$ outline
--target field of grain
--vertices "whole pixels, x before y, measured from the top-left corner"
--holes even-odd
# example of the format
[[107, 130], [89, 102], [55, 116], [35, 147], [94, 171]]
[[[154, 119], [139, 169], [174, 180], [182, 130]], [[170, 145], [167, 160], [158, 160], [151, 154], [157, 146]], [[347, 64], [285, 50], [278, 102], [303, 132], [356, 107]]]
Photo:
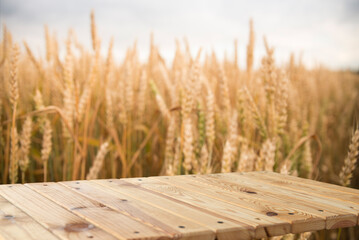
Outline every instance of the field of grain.
[[[1, 183], [22, 183], [26, 182], [167, 175], [263, 170], [280, 172], [318, 180], [350, 186], [358, 155], [359, 131], [355, 133], [359, 98], [359, 75], [349, 71], [332, 71], [323, 67], [308, 69], [298, 57], [292, 55], [286, 64], [278, 65], [275, 60], [275, 49], [269, 42], [258, 37], [256, 43], [265, 44], [266, 54], [260, 59], [253, 59], [255, 33], [251, 22], [246, 53], [246, 69], [238, 68], [238, 49], [235, 41], [233, 59], [225, 58], [220, 60], [215, 53], [201, 52], [200, 48], [196, 56], [191, 56], [188, 42], [178, 42], [174, 59], [170, 62], [164, 60], [155, 41], [150, 42], [150, 53], [147, 61], [139, 61], [136, 44], [129, 48], [121, 63], [113, 60], [112, 43], [108, 46], [103, 45], [96, 29], [93, 13], [91, 17], [92, 49], [86, 49], [77, 39], [71, 30], [65, 43], [58, 41], [45, 26], [46, 56], [37, 56], [25, 42], [12, 41], [11, 30], [4, 28], [0, 49], [0, 162]], [[259, 69], [253, 68], [254, 61], [261, 61]], [[108, 49], [105, 56], [101, 55], [101, 49]], [[354, 176], [353, 186], [358, 181]]]

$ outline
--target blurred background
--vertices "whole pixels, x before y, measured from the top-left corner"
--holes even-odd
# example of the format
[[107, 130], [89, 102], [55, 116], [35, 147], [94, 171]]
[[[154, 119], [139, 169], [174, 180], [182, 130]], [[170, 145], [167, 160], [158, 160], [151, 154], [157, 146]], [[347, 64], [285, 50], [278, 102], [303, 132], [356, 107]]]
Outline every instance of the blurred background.
[[[69, 28], [73, 29], [76, 33], [80, 42], [90, 47], [90, 35], [89, 14], [91, 10], [95, 10], [99, 34], [106, 46], [112, 35], [115, 39], [114, 54], [117, 60], [124, 56], [127, 48], [136, 40], [138, 44], [140, 59], [146, 59], [149, 52], [149, 45], [150, 33], [153, 32], [155, 41], [160, 47], [161, 54], [168, 60], [172, 60], [175, 52], [175, 39], [182, 40], [185, 36], [188, 40], [193, 54], [201, 47], [207, 52], [214, 50], [220, 58], [227, 52], [229, 58], [233, 53], [233, 40], [238, 39], [240, 55], [239, 67], [245, 67], [245, 47], [247, 43], [248, 25], [249, 19], [253, 18], [256, 35], [256, 48], [254, 53], [257, 60], [265, 51], [262, 42], [262, 36], [266, 35], [270, 44], [276, 47], [276, 58], [278, 63], [282, 63], [288, 60], [290, 52], [301, 57], [308, 67], [322, 64], [333, 69], [347, 69], [358, 70], [359, 56], [359, 0], [304, 0], [300, 1], [290, 0], [256, 0], [252, 1], [232, 0], [221, 1], [217, 0], [195, 1], [191, 0], [175, 1], [158, 0], [150, 1], [141, 0], [125, 1], [106, 0], [102, 1], [88, 0], [30, 0], [0, 0], [0, 21], [8, 26], [16, 41], [26, 40], [35, 53], [43, 51], [44, 37], [43, 24], [47, 24], [51, 32], [55, 32], [61, 41], [64, 42]], [[255, 61], [255, 66], [258, 67], [260, 61]]]

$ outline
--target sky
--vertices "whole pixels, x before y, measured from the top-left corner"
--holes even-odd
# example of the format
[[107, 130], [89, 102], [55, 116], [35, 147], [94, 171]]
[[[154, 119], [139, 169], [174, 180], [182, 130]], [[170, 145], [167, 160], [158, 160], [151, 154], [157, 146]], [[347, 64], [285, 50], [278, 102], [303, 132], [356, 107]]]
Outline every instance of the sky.
[[55, 31], [60, 43], [65, 43], [67, 32], [71, 28], [75, 31], [79, 40], [87, 47], [91, 47], [90, 20], [90, 12], [94, 8], [98, 32], [102, 41], [104, 51], [113, 35], [114, 39], [114, 54], [118, 61], [123, 59], [127, 48], [137, 41], [141, 60], [146, 60], [149, 51], [150, 35], [153, 31], [155, 42], [164, 58], [171, 62], [175, 51], [175, 40], [183, 41], [187, 37], [193, 55], [201, 48], [209, 54], [213, 49], [219, 57], [223, 57], [226, 51], [227, 57], [233, 57], [234, 39], [238, 40], [239, 67], [245, 67], [246, 47], [249, 35], [249, 20], [253, 18], [256, 37], [255, 46], [255, 66], [259, 66], [260, 58], [264, 55], [263, 36], [265, 35], [270, 45], [275, 47], [275, 56], [279, 65], [287, 61], [292, 53], [309, 67], [314, 67], [320, 64], [335, 69], [359, 69], [359, 0], [254, 0], [250, 1], [238, 0], [153, 0], [149, 1], [141, 0], [30, 0], [0, 0], [0, 19], [2, 32], [4, 22], [13, 35], [15, 41], [21, 42], [25, 40], [37, 55], [44, 55], [44, 24], [48, 25], [51, 33]]

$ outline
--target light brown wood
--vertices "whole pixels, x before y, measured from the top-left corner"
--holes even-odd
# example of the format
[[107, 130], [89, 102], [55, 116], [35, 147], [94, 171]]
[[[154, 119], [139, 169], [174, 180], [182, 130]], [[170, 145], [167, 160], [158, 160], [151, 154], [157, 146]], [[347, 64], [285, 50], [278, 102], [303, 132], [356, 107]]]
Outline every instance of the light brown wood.
[[349, 188], [351, 187], [345, 187], [337, 185], [313, 180], [294, 176], [276, 173], [276, 172], [261, 171], [257, 173], [259, 173], [267, 176], [272, 176], [279, 179], [283, 180], [292, 181], [303, 184], [311, 186], [316, 186], [316, 187], [328, 189], [346, 193], [353, 194], [357, 196], [359, 196], [359, 189]]
[[316, 186], [305, 184], [295, 181], [291, 181], [284, 179], [280, 177], [274, 177], [270, 175], [266, 174], [262, 174], [254, 172], [249, 172], [244, 174], [244, 176], [252, 176], [257, 179], [265, 181], [267, 183], [297, 191], [308, 193], [319, 196], [322, 196], [326, 198], [333, 199], [336, 201], [341, 201], [349, 204], [359, 211], [359, 195], [355, 195], [353, 194], [335, 190], [330, 190], [326, 188], [321, 188]]
[[[355, 225], [355, 221], [356, 219], [355, 214], [325, 205], [311, 202], [306, 199], [297, 200], [296, 197], [291, 196], [291, 193], [274, 191], [273, 187], [263, 184], [263, 182], [249, 181], [246, 179], [242, 179], [235, 175], [231, 174], [216, 174], [214, 175], [197, 176], [194, 180], [207, 185], [207, 188], [211, 188], [216, 187], [228, 191], [232, 194], [245, 194], [251, 198], [266, 202], [267, 201], [279, 204], [290, 208], [294, 210], [297, 210], [308, 212], [314, 215], [319, 216], [324, 218], [326, 222], [326, 229], [336, 228], [338, 226], [346, 226], [343, 224], [349, 224], [348, 226]], [[296, 214], [296, 211], [293, 211], [292, 214]], [[321, 210], [325, 209], [325, 211]]]
[[317, 212], [315, 214], [290, 208], [286, 205], [281, 204], [277, 204], [274, 202], [269, 202], [264, 198], [254, 198], [250, 196], [254, 194], [239, 192], [235, 194], [218, 188], [213, 185], [209, 187], [208, 185], [194, 180], [195, 175], [191, 175], [189, 176], [163, 177], [156, 177], [156, 179], [172, 184], [177, 187], [197, 192], [222, 201], [235, 204], [261, 214], [266, 215], [274, 214], [274, 218], [281, 219], [291, 224], [291, 232], [296, 233], [320, 230], [325, 229], [325, 218], [318, 215]]
[[187, 239], [210, 240], [215, 238], [215, 233], [208, 228], [196, 223], [190, 219], [186, 219], [157, 207], [145, 203], [129, 196], [120, 193], [104, 186], [91, 181], [73, 181], [69, 182], [62, 182], [62, 184], [83, 195], [104, 205], [134, 218], [134, 219], [138, 219], [164, 231], [176, 238]]
[[[220, 195], [227, 195], [226, 192], [229, 192], [230, 195], [239, 196], [243, 197], [244, 194], [247, 198], [262, 202], [266, 202], [280, 205], [292, 209], [289, 214], [296, 215], [298, 211], [301, 212], [307, 212], [315, 216], [325, 219], [325, 228], [330, 229], [334, 226], [340, 225], [342, 223], [355, 221], [355, 215], [347, 212], [344, 212], [340, 209], [333, 209], [324, 205], [319, 205], [312, 202], [300, 200], [299, 201], [295, 198], [285, 194], [277, 194], [270, 186], [270, 190], [262, 183], [244, 181], [241, 179], [237, 179], [237, 181], [230, 181], [230, 174], [227, 179], [224, 175], [217, 174], [213, 176], [194, 176], [193, 181], [202, 183], [207, 189], [218, 188], [222, 190]], [[326, 211], [320, 211], [325, 207]]]
[[145, 188], [153, 190], [165, 195], [175, 198], [179, 200], [204, 209], [207, 209], [221, 213], [221, 215], [228, 217], [247, 224], [255, 228], [255, 238], [259, 238], [282, 235], [290, 232], [290, 224], [282, 220], [254, 212], [236, 205], [220, 201], [194, 192], [179, 188], [169, 184], [160, 181], [154, 178], [133, 178], [129, 179], [122, 179], [124, 181], [138, 185]]
[[54, 234], [63, 239], [100, 239], [115, 239], [115, 237], [106, 232], [101, 229], [94, 226], [90, 223], [65, 209], [27, 187], [23, 185], [2, 185], [0, 188], [0, 194], [10, 202], [30, 216]]
[[9, 240], [16, 239], [42, 240], [55, 240], [59, 238], [54, 235], [42, 226], [28, 215], [16, 207], [0, 195], [0, 239], [5, 239]]
[[316, 181], [268, 172], [251, 172], [247, 173], [228, 173], [201, 175], [166, 176], [143, 178], [93, 180], [89, 181], [74, 181], [55, 183], [40, 183], [5, 185], [0, 185], [0, 239], [12, 239], [16, 240], [29, 239], [88, 239], [157, 240], [174, 239], [197, 240], [227, 240], [264, 238], [292, 233], [351, 227], [359, 224], [359, 191]]
[[144, 202], [149, 205], [160, 208], [171, 213], [181, 216], [183, 218], [192, 220], [211, 229], [216, 232], [216, 236], [219, 240], [224, 239], [251, 239], [254, 235], [254, 228], [244, 223], [222, 216], [220, 213], [197, 207], [168, 196], [155, 192], [121, 180], [113, 179], [109, 180], [94, 180], [93, 182], [111, 190], [122, 197], [122, 195], [129, 196], [139, 201]]
[[260, 192], [265, 195], [276, 197], [280, 197], [283, 199], [287, 199], [297, 205], [313, 206], [318, 209], [318, 213], [327, 213], [334, 214], [333, 217], [327, 216], [326, 229], [331, 229], [347, 227], [354, 226], [357, 224], [357, 219], [358, 211], [347, 206], [341, 204], [337, 202], [320, 197], [310, 195], [306, 193], [293, 191], [279, 187], [273, 187], [273, 185], [267, 184], [265, 182], [257, 180], [256, 178], [247, 177], [243, 174], [232, 173], [230, 174], [211, 174], [204, 177], [208, 178], [212, 178], [216, 180], [229, 182], [237, 184], [236, 188], [240, 191], [241, 190]]
[[39, 184], [35, 183], [26, 185], [31, 188], [70, 211], [82, 217], [96, 226], [110, 233], [120, 239], [136, 239], [140, 238], [153, 239], [170, 239], [171, 235], [161, 229], [146, 222], [141, 222], [141, 219], [134, 219], [129, 216], [107, 207], [97, 201], [92, 200], [84, 196], [73, 191], [69, 188], [57, 183]]
[[[269, 186], [270, 186], [278, 191], [280, 188], [280, 191], [286, 191], [291, 194], [296, 196], [296, 199], [298, 198], [297, 196], [304, 196], [309, 197], [315, 202], [322, 203], [327, 208], [333, 207], [338, 209], [340, 208], [347, 212], [350, 212], [358, 216], [359, 209], [359, 205], [351, 201], [346, 201], [342, 199], [338, 199], [335, 197], [330, 197], [320, 191], [320, 189], [302, 187], [299, 185], [295, 187], [285, 185], [281, 183], [276, 183], [281, 180], [276, 180], [266, 177], [254, 176], [250, 174], [241, 174], [235, 173], [232, 175], [246, 179], [252, 182], [260, 182]], [[335, 193], [332, 194], [336, 195]]]

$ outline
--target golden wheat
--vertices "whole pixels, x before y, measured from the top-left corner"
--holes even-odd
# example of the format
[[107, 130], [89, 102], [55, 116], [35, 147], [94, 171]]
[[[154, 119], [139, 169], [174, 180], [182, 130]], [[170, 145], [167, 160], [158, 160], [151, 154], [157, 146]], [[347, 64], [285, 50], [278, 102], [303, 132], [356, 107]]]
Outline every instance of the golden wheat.
[[[242, 69], [239, 56], [241, 49], [235, 40], [233, 58], [219, 58], [215, 52], [207, 53], [198, 49], [196, 56], [192, 56], [188, 42], [177, 41], [175, 54], [172, 64], [161, 56], [160, 49], [151, 36], [150, 53], [147, 61], [139, 61], [139, 50], [135, 44], [129, 48], [122, 62], [115, 61], [113, 50], [114, 39], [109, 42], [107, 56], [101, 56], [102, 47], [93, 11], [91, 17], [91, 34], [92, 48], [88, 49], [78, 41], [74, 32], [70, 31], [64, 45], [60, 46], [55, 34], [45, 25], [45, 57], [38, 56], [24, 41], [24, 53], [14, 44], [10, 32], [5, 26], [0, 49], [0, 82], [6, 91], [0, 90], [1, 112], [0, 153], [2, 182], [17, 182], [17, 163], [22, 171], [21, 181], [50, 179], [55, 181], [86, 178], [91, 168], [95, 153], [105, 138], [108, 143], [108, 159], [103, 159], [103, 177], [122, 177], [163, 174], [203, 173], [229, 171], [273, 170], [314, 178], [320, 176], [324, 181], [337, 182], [341, 166], [334, 163], [346, 153], [346, 144], [359, 97], [358, 92], [359, 75], [346, 71], [332, 71], [322, 67], [309, 69], [292, 54], [287, 64], [276, 63], [275, 50], [264, 40], [266, 52], [259, 67], [255, 69], [255, 31], [251, 20], [247, 50], [246, 67]], [[345, 162], [340, 178], [346, 186], [355, 165], [353, 153]], [[21, 149], [17, 140], [17, 129], [22, 124]], [[27, 114], [33, 118], [32, 131], [25, 130], [29, 124]], [[61, 47], [66, 51], [60, 54]]]

